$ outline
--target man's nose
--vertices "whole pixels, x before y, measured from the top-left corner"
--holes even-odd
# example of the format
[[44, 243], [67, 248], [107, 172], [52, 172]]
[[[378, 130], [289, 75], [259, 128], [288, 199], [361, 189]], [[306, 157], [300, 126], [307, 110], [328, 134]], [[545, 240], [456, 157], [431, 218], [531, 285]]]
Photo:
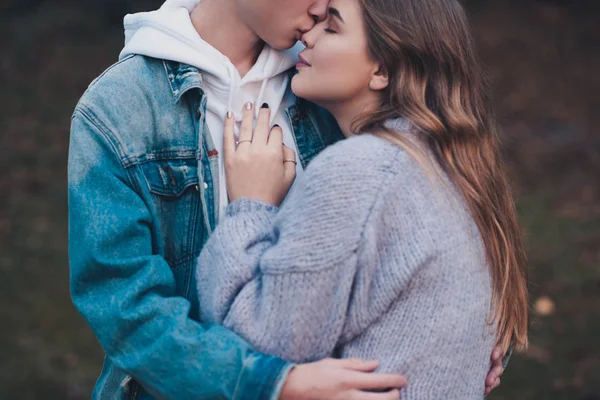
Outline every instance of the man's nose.
[[309, 9], [309, 13], [313, 18], [315, 20], [315, 24], [322, 21], [326, 19], [328, 7], [330, 0], [316, 0]]

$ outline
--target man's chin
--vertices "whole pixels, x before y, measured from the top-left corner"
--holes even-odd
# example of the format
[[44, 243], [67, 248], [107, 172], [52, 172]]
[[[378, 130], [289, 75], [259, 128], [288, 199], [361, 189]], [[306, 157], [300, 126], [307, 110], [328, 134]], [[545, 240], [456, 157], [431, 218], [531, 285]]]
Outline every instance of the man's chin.
[[284, 51], [289, 49], [295, 46], [297, 42], [298, 42], [296, 38], [295, 38], [285, 41], [271, 41], [273, 42], [265, 41], [271, 48], [272, 48], [279, 51]]

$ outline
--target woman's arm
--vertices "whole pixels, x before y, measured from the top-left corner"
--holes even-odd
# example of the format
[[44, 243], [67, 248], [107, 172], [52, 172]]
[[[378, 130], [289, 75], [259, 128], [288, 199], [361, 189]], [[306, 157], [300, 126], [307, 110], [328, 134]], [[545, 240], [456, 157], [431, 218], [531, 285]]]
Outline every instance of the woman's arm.
[[[257, 200], [239, 199], [228, 206], [227, 213], [205, 246], [198, 260], [198, 287], [202, 320], [222, 323], [244, 337], [258, 349], [295, 361], [310, 361], [331, 355], [343, 330], [357, 265], [357, 253], [361, 229], [374, 193], [346, 200], [341, 193], [354, 183], [347, 179], [317, 168], [307, 171], [299, 185], [290, 195], [281, 210]], [[357, 211], [350, 205], [356, 200], [364, 210]]]
[[261, 201], [243, 198], [232, 202], [217, 228], [207, 242], [198, 260], [197, 277], [202, 320], [224, 324], [244, 337], [258, 349], [295, 361], [313, 360], [331, 355], [342, 333], [345, 323], [353, 287], [362, 232], [373, 205], [380, 194], [389, 173], [381, 168], [366, 168], [357, 155], [369, 159], [363, 149], [347, 153], [350, 144], [344, 144], [345, 150], [330, 148], [314, 160], [287, 198], [281, 209]]
[[[398, 236], [398, 221], [391, 218], [389, 206], [392, 202], [403, 209], [404, 201], [391, 200], [390, 195], [399, 191], [389, 182], [395, 171], [405, 169], [395, 163], [399, 152], [373, 144], [380, 139], [362, 137], [348, 140], [327, 150], [314, 160], [281, 209], [256, 200], [242, 199], [233, 202], [199, 258], [198, 277], [202, 318], [224, 324], [245, 337], [259, 349], [292, 360], [308, 360], [330, 355], [344, 331], [343, 343], [354, 336], [385, 312], [409, 280], [415, 266], [421, 262], [409, 263], [402, 268], [395, 262], [390, 266], [394, 273], [381, 275], [386, 282], [376, 282], [373, 271], [378, 269], [376, 260], [391, 248], [386, 243], [399, 239], [416, 240], [408, 231]], [[414, 227], [410, 216], [399, 226]], [[372, 292], [372, 284], [380, 287], [382, 283], [388, 288]], [[411, 186], [411, 179], [407, 177], [404, 185]], [[412, 196], [406, 193], [400, 197], [405, 200]], [[243, 148], [248, 151], [253, 147], [247, 144]], [[243, 174], [235, 178], [242, 180]]]

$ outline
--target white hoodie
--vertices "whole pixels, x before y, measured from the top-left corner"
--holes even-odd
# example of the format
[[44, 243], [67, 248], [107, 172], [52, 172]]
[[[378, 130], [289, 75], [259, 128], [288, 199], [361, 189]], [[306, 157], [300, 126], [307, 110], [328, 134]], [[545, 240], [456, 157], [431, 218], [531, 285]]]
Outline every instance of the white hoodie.
[[[225, 115], [229, 109], [235, 112], [236, 120], [236, 137], [239, 131], [243, 106], [247, 101], [253, 101], [257, 112], [263, 103], [267, 103], [271, 109], [271, 125], [278, 124], [282, 127], [284, 144], [297, 152], [289, 123], [284, 112], [286, 108], [293, 104], [294, 98], [293, 94], [287, 90], [289, 81], [286, 71], [298, 62], [297, 54], [302, 48], [301, 44], [287, 51], [278, 51], [266, 45], [258, 58], [257, 62], [243, 78], [229, 59], [201, 38], [191, 22], [190, 13], [201, 0], [166, 0], [159, 10], [128, 15], [124, 17], [125, 39], [125, 46], [119, 55], [120, 59], [132, 54], [138, 54], [160, 59], [175, 61], [196, 67], [201, 71], [203, 79], [203, 89], [207, 97], [207, 106], [206, 121], [216, 148], [220, 155], [219, 160], [220, 185], [219, 190], [219, 216], [223, 214], [228, 203], [223, 158], [223, 124]], [[297, 163], [297, 177], [302, 173], [302, 167]]]

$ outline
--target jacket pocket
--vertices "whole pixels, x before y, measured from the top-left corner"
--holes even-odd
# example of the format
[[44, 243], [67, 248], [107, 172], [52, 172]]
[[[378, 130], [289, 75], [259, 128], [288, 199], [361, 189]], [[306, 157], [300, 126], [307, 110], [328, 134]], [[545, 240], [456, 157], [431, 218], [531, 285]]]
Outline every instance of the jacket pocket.
[[175, 277], [178, 293], [187, 298], [193, 283], [192, 278], [195, 260], [201, 249], [204, 234], [202, 209], [200, 200], [198, 166], [197, 160], [193, 157], [184, 159], [166, 159], [149, 161], [141, 165], [154, 208], [153, 224], [152, 231], [159, 230], [158, 235], [153, 235], [160, 248], [156, 248], [155, 252], [162, 255], [170, 266]]
[[154, 229], [158, 228], [160, 232], [159, 239], [162, 243], [163, 256], [174, 270], [184, 265], [188, 265], [199, 252], [202, 244], [203, 229], [202, 224], [202, 210], [200, 204], [198, 165], [196, 158], [189, 158], [185, 159], [179, 159], [157, 160], [144, 163], [141, 167], [154, 205], [155, 221]]
[[142, 168], [148, 184], [150, 192], [157, 196], [163, 196], [169, 198], [175, 198], [180, 197], [188, 190], [192, 188], [197, 191], [199, 182], [197, 161], [194, 159], [177, 159], [173, 160], [165, 160], [148, 162], [142, 165]]

